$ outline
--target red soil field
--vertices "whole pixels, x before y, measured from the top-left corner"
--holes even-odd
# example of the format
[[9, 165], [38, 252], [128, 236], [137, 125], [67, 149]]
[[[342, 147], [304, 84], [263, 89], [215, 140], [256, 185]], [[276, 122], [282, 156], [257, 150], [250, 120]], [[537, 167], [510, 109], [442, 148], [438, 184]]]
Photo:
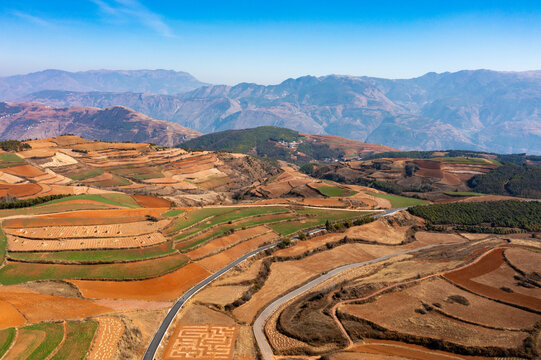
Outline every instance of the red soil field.
[[29, 184], [0, 185], [0, 197], [4, 197], [8, 195], [8, 194], [12, 196], [19, 197], [25, 197], [35, 195], [39, 193], [43, 189], [40, 185], [33, 183], [27, 183]]
[[176, 298], [197, 283], [209, 276], [210, 273], [197, 264], [190, 263], [171, 273], [163, 276], [152, 279], [135, 281], [96, 281], [76, 280], [70, 281], [76, 285], [85, 297], [97, 299], [136, 299], [145, 300], [168, 301]]
[[65, 217], [71, 218], [72, 217], [92, 217], [97, 218], [120, 217], [143, 216], [147, 215], [158, 216], [170, 208], [141, 208], [139, 209], [124, 209], [104, 210], [84, 210], [53, 214], [47, 215], [46, 217], [54, 218]]
[[350, 350], [361, 353], [376, 354], [383, 354], [391, 356], [399, 356], [400, 358], [404, 358], [416, 360], [424, 360], [428, 359], [433, 360], [472, 359], [487, 360], [491, 358], [482, 357], [459, 355], [442, 351], [434, 350], [417, 345], [409, 344], [396, 341], [369, 339], [364, 339], [363, 344], [355, 345]]
[[419, 168], [424, 169], [438, 169], [438, 171], [441, 167], [441, 166], [440, 162], [436, 161], [428, 160], [414, 160], [414, 162]]
[[4, 301], [0, 301], [0, 329], [11, 327], [16, 327], [25, 324], [26, 321], [24, 317], [14, 306], [9, 303]]
[[91, 301], [70, 297], [55, 296], [39, 294], [32, 291], [23, 292], [17, 290], [12, 292], [8, 291], [10, 287], [6, 286], [7, 290], [0, 291], [0, 300], [4, 301], [12, 305], [19, 310], [30, 323], [36, 323], [44, 321], [53, 321], [69, 319], [81, 319], [113, 311], [112, 309], [92, 303]]
[[146, 208], [166, 208], [171, 206], [171, 202], [168, 200], [152, 196], [142, 195], [132, 195], [131, 197], [140, 205]]
[[40, 217], [21, 218], [4, 220], [3, 225], [4, 228], [28, 228], [37, 227], [60, 226], [73, 226], [96, 225], [119, 224], [143, 221], [145, 220], [145, 216], [123, 217], [96, 217], [98, 218], [90, 217], [52, 217], [38, 216]]
[[526, 307], [537, 311], [541, 311], [541, 299], [517, 293], [508, 293], [498, 288], [500, 284], [494, 284], [494, 287], [474, 281], [471, 279], [496, 270], [504, 263], [503, 248], [500, 248], [493, 251], [484, 257], [479, 261], [465, 268], [456, 271], [452, 271], [444, 275], [449, 280], [475, 293], [497, 300]]
[[33, 177], [45, 175], [46, 173], [33, 166], [29, 165], [19, 165], [21, 166], [16, 166], [7, 168], [3, 168], [2, 171], [13, 175], [24, 177]]

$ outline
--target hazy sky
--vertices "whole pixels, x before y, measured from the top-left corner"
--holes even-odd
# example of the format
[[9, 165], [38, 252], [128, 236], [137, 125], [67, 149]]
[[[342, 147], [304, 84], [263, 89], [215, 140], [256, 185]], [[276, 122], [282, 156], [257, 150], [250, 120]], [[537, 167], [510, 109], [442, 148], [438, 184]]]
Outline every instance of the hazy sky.
[[230, 1], [180, 0], [174, 1], [148, 0], [0, 0], [0, 77], [52, 68], [74, 71], [93, 69], [170, 69], [187, 71], [205, 82], [233, 84], [239, 82], [278, 83], [287, 78], [307, 75], [343, 74], [403, 78], [418, 76], [430, 71], [442, 72], [464, 69], [524, 70], [541, 69], [541, 1], [432, 0], [428, 1], [344, 1], [292, 0], [284, 1], [260, 0]]

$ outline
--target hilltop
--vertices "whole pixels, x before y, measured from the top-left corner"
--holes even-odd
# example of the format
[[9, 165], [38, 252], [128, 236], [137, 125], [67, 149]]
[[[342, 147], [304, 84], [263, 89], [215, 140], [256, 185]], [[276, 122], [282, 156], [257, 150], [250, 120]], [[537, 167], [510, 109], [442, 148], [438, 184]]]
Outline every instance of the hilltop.
[[162, 145], [172, 145], [200, 135], [198, 132], [181, 126], [177, 124], [154, 119], [125, 107], [121, 106], [114, 106], [103, 109], [88, 107], [77, 107], [55, 108], [39, 103], [21, 103], [17, 104], [0, 102], [0, 139], [23, 139], [52, 137], [64, 134], [73, 134], [94, 140], [99, 139], [107, 141], [151, 142]]
[[302, 134], [293, 130], [270, 126], [238, 130], [229, 130], [208, 134], [184, 142], [180, 146], [184, 148], [243, 153], [269, 158], [298, 163], [305, 163], [311, 161], [324, 161], [328, 162], [362, 157], [381, 152], [395, 150], [386, 146], [361, 142], [329, 135], [314, 135]]

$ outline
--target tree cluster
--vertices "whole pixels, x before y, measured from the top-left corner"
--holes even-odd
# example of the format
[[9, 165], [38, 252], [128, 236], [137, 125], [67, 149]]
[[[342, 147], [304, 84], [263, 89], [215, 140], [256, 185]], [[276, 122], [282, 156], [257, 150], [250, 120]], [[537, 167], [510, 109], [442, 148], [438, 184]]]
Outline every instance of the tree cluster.
[[429, 226], [440, 225], [455, 225], [460, 229], [467, 230], [473, 227], [483, 228], [517, 228], [529, 231], [541, 231], [541, 203], [536, 201], [496, 201], [492, 202], [462, 202], [443, 204], [422, 205], [413, 207], [408, 209], [411, 214], [427, 220]]

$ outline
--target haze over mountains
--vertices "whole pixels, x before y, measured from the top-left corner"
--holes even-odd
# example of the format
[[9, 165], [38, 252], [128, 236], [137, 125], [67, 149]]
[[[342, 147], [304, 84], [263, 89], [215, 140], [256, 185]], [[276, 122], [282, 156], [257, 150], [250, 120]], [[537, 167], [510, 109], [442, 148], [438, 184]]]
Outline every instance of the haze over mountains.
[[66, 90], [73, 91], [134, 92], [164, 94], [175, 94], [188, 91], [208, 84], [201, 82], [188, 73], [168, 70], [128, 70], [124, 71], [104, 70], [96, 70], [76, 72], [70, 72], [52, 69], [23, 75], [18, 75], [0, 78], [0, 100], [12, 101], [24, 95], [43, 90]]
[[[0, 79], [0, 96], [5, 100], [8, 93], [20, 95], [19, 100], [40, 102], [54, 106], [93, 106], [103, 108], [115, 105], [123, 105], [157, 119], [166, 120], [206, 133], [229, 129], [239, 129], [267, 125], [285, 127], [306, 133], [338, 135], [356, 140], [378, 143], [401, 149], [467, 149], [507, 153], [527, 152], [533, 154], [541, 154], [541, 71], [517, 72], [500, 72], [484, 70], [450, 73], [429, 73], [418, 78], [394, 80], [378, 78], [331, 75], [322, 77], [305, 76], [269, 86], [245, 83], [234, 86], [214, 85], [198, 87], [197, 80], [174, 87], [173, 75], [154, 78], [152, 70], [140, 72], [143, 79], [152, 78], [156, 81], [142, 90], [140, 85], [131, 87], [127, 81], [119, 85], [109, 82], [99, 89], [95, 82], [89, 85], [80, 79], [80, 86], [95, 86], [92, 90], [62, 87], [61, 77], [54, 81], [56, 91], [44, 90], [48, 84], [39, 85], [43, 91], [31, 93], [37, 86], [23, 76]], [[182, 86], [193, 87], [183, 93], [174, 95]]]

